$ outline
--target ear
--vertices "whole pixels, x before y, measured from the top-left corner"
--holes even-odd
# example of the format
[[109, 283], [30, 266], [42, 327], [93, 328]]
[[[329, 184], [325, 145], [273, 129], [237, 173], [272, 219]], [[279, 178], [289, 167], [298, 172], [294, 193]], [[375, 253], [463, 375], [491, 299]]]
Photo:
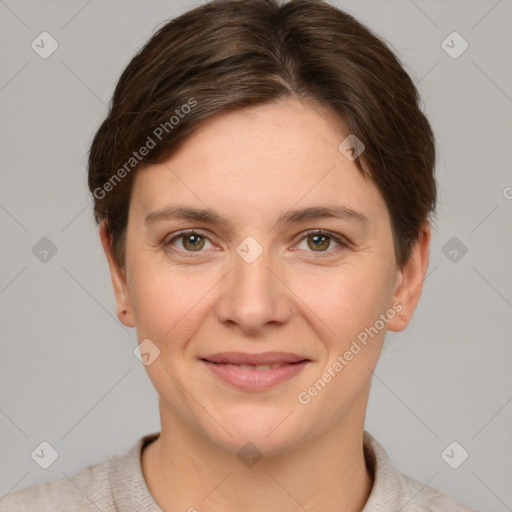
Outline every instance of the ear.
[[431, 229], [428, 224], [424, 224], [421, 229], [419, 236], [413, 248], [411, 256], [402, 269], [398, 271], [396, 283], [393, 298], [394, 310], [398, 312], [395, 317], [388, 323], [387, 329], [396, 332], [404, 330], [409, 324], [420, 298], [429, 262], [429, 250], [431, 235]]
[[99, 228], [101, 242], [109, 265], [113, 287], [117, 305], [117, 317], [123, 324], [129, 327], [135, 327], [132, 304], [130, 298], [129, 289], [127, 284], [125, 272], [115, 263], [113, 256], [111, 242], [111, 238], [106, 228], [106, 222], [102, 221]]

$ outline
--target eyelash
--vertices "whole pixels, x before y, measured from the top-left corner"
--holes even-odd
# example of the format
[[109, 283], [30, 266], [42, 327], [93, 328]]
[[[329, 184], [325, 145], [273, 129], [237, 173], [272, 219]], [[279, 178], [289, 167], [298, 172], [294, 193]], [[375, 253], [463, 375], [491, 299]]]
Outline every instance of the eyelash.
[[[343, 237], [335, 234], [329, 231], [321, 230], [312, 230], [305, 233], [298, 243], [309, 237], [317, 235], [325, 236], [335, 241], [338, 245], [333, 250], [317, 251], [321, 258], [324, 255], [329, 256], [333, 253], [337, 253], [338, 251], [349, 247], [349, 242]], [[205, 251], [189, 251], [176, 249], [172, 245], [175, 241], [188, 235], [198, 235], [209, 240], [208, 235], [198, 230], [188, 230], [186, 231], [182, 231], [176, 234], [170, 239], [164, 243], [165, 247], [168, 248], [174, 252], [178, 252], [182, 253], [187, 257], [194, 257], [194, 255]], [[315, 251], [309, 251], [307, 252], [315, 253]]]

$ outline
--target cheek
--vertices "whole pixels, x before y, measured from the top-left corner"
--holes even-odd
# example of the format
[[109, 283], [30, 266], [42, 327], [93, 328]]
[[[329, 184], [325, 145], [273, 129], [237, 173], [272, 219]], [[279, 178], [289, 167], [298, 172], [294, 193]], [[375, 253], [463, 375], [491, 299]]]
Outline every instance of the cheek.
[[381, 314], [387, 310], [392, 294], [392, 288], [390, 276], [390, 267], [374, 262], [370, 264], [346, 264], [327, 272], [305, 273], [298, 274], [292, 287], [311, 311], [315, 313], [325, 326], [326, 332], [330, 339], [335, 339], [338, 343], [345, 344], [349, 338], [357, 335], [361, 330], [374, 324]]
[[170, 270], [153, 269], [146, 263], [140, 272], [133, 273], [135, 277], [131, 286], [131, 294], [139, 339], [146, 338], [154, 339], [156, 343], [171, 346], [170, 341], [175, 342], [171, 345], [176, 346], [176, 341], [189, 337], [192, 333], [194, 326], [199, 324], [202, 313], [208, 305], [208, 290], [214, 287], [215, 281], [214, 276], [204, 274], [192, 276], [176, 269]]
[[[302, 405], [306, 404], [308, 413], [323, 415], [327, 422], [340, 420], [368, 385], [378, 361], [386, 330], [380, 315], [389, 315], [392, 290], [390, 277], [392, 266], [374, 264], [370, 266], [352, 264], [341, 267], [330, 273], [306, 277], [302, 275], [295, 285], [301, 289], [307, 305], [303, 314], [308, 315], [317, 326], [325, 349], [325, 356], [322, 360], [315, 377], [302, 388], [297, 400]], [[330, 404], [329, 408], [324, 407], [326, 403]]]

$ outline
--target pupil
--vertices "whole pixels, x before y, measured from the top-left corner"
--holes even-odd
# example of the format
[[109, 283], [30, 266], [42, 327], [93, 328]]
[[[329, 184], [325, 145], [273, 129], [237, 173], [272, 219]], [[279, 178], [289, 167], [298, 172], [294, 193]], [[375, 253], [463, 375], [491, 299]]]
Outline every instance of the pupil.
[[189, 249], [196, 250], [202, 248], [202, 245], [204, 245], [204, 241], [202, 239], [201, 235], [191, 234], [184, 237], [183, 241], [184, 247]]
[[325, 248], [329, 245], [328, 241], [326, 244], [326, 239], [327, 241], [329, 237], [328, 237], [324, 235], [314, 235], [311, 237], [313, 240], [313, 248]]

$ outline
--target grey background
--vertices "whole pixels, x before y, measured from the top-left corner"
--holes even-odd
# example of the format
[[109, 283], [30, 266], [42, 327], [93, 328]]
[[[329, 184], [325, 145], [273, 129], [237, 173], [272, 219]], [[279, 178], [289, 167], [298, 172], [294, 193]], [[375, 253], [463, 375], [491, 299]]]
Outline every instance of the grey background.
[[[0, 495], [46, 480], [67, 478], [83, 467], [127, 450], [141, 435], [160, 430], [157, 395], [141, 363], [132, 355], [137, 342], [134, 331], [117, 322], [109, 274], [92, 217], [91, 201], [86, 185], [86, 154], [93, 135], [102, 120], [119, 75], [140, 45], [164, 22], [197, 4], [192, 1], [26, 1], [0, 0], [1, 75], [0, 82], [1, 147], [0, 234], [2, 241], [0, 287]], [[396, 467], [419, 481], [429, 484], [478, 509], [497, 512], [512, 510], [512, 343], [511, 215], [512, 177], [512, 58], [512, 1], [354, 1], [330, 2], [348, 10], [391, 43], [417, 82], [438, 139], [440, 200], [431, 250], [431, 262], [421, 302], [410, 327], [404, 333], [389, 335], [373, 384], [366, 427], [386, 449]], [[44, 439], [60, 453], [57, 461], [44, 471], [29, 456]], [[48, 31], [60, 46], [48, 59], [42, 59], [30, 46], [41, 31]], [[455, 440], [470, 454], [458, 470], [447, 466], [440, 453]], [[440, 45], [451, 32], [458, 31], [470, 46], [459, 58], [453, 60]], [[43, 263], [32, 250], [43, 236], [51, 240], [58, 252]], [[456, 248], [459, 261], [451, 261], [449, 252]], [[445, 243], [457, 236], [459, 248]], [[461, 256], [462, 243], [468, 252]]]

